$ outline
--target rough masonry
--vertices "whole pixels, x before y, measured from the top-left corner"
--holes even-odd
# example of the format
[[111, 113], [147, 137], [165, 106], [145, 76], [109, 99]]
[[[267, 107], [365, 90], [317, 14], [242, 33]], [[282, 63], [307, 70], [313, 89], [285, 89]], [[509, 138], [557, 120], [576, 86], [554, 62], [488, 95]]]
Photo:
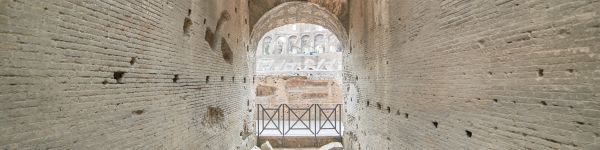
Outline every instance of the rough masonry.
[[207, 149], [212, 150], [249, 149], [255, 145], [253, 118], [256, 89], [255, 58], [257, 43], [264, 34], [277, 27], [293, 23], [308, 23], [322, 26], [334, 33], [341, 42], [343, 54], [343, 96], [345, 111], [344, 148], [351, 150], [426, 149], [590, 149], [600, 148], [600, 18], [600, 1], [596, 0], [198, 0], [155, 1], [0, 0], [0, 149]]
[[391, 149], [579, 149], [590, 148], [600, 143], [600, 21], [600, 2], [592, 0], [386, 0], [349, 1], [350, 21], [349, 38], [351, 47], [346, 51], [345, 64], [346, 68], [345, 83], [350, 89], [345, 98], [348, 113], [344, 145], [346, 149], [380, 150]]
[[[229, 0], [127, 1], [1, 0], [0, 8], [0, 148], [5, 149], [216, 149], [250, 149], [254, 144], [254, 137], [247, 138], [253, 128], [251, 107], [246, 102], [254, 99], [252, 72], [248, 69], [246, 55], [249, 36], [247, 1]], [[210, 44], [205, 37], [208, 29], [213, 33]]]

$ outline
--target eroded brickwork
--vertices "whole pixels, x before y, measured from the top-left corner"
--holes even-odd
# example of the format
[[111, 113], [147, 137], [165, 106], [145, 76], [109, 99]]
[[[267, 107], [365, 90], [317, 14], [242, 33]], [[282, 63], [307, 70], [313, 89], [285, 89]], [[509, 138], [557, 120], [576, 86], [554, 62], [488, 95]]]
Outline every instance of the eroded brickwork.
[[312, 79], [305, 76], [257, 76], [256, 104], [261, 104], [275, 106], [282, 104], [342, 104], [342, 92], [340, 88], [340, 84], [332, 77], [329, 79]]
[[327, 28], [337, 36], [344, 48], [344, 86], [345, 120], [344, 147], [353, 150], [418, 149], [582, 149], [600, 145], [600, 13], [600, 2], [596, 0], [337, 0], [330, 1], [216, 0], [136, 1], [0, 0], [0, 149], [247, 149], [254, 144], [252, 117], [255, 96], [254, 55], [258, 40], [269, 30], [289, 23], [313, 23]]
[[350, 1], [350, 33], [351, 48], [347, 50], [345, 82], [349, 91], [345, 98], [348, 113], [344, 146], [348, 149], [374, 150], [379, 149], [582, 149], [600, 142], [600, 33], [600, 2], [593, 0], [432, 0], [386, 0], [380, 1]]
[[247, 2], [236, 0], [119, 1], [1, 0], [0, 5], [0, 135], [0, 148], [5, 149], [213, 149], [217, 150], [236, 149], [247, 149], [254, 144], [253, 130], [250, 102], [254, 97], [252, 77], [248, 68], [246, 57], [249, 34]]

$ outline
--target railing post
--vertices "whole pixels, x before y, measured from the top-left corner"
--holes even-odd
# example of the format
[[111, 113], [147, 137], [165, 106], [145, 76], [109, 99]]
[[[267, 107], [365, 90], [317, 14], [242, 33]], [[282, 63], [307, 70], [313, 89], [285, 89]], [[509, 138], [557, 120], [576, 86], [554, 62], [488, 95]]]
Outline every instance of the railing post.
[[318, 138], [317, 140], [318, 129], [319, 127], [317, 125], [317, 116], [320, 116], [320, 112], [318, 115], [317, 112], [318, 108], [318, 104], [313, 104], [313, 105], [315, 108], [315, 132], [313, 133], [314, 135], [314, 139], [315, 141], [314, 145], [317, 146], [318, 146]]
[[284, 145], [286, 145], [285, 138], [285, 133], [286, 135], [285, 128], [285, 108], [286, 104], [282, 104], [281, 106], [280, 104], [281, 110], [281, 112], [280, 112], [282, 115], [283, 122], [282, 123], [282, 145], [286, 146]]

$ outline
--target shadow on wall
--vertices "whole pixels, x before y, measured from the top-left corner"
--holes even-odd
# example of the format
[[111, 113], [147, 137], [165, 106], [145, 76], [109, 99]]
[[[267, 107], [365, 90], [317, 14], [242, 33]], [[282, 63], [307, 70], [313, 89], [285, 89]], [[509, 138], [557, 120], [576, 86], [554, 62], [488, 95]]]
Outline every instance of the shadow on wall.
[[[230, 15], [227, 11], [223, 11], [218, 21], [217, 20], [217, 25], [214, 33], [211, 29], [207, 27], [205, 34], [205, 39], [213, 51], [217, 51], [219, 49], [221, 50], [223, 59], [229, 64], [233, 64], [233, 52], [226, 39], [222, 36], [222, 32], [224, 24], [230, 19]], [[186, 25], [184, 22], [184, 32], [185, 30]]]

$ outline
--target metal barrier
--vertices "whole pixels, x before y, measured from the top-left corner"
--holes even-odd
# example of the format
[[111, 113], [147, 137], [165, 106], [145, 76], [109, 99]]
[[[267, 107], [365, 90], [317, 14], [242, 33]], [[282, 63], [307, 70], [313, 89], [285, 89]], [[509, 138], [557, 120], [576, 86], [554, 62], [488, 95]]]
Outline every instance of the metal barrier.
[[[267, 136], [281, 136], [284, 142], [286, 136], [315, 136], [315, 142], [318, 135], [323, 135], [325, 130], [329, 132], [326, 136], [342, 136], [342, 126], [341, 122], [342, 110], [342, 104], [334, 104], [334, 108], [325, 108], [320, 104], [311, 104], [307, 107], [297, 108], [291, 107], [287, 104], [282, 104], [276, 107], [266, 108], [261, 104], [257, 104], [257, 120], [256, 124], [257, 128], [256, 132], [258, 137], [262, 135]], [[304, 134], [291, 134], [295, 131], [299, 131]], [[267, 135], [266, 132], [270, 132]]]

